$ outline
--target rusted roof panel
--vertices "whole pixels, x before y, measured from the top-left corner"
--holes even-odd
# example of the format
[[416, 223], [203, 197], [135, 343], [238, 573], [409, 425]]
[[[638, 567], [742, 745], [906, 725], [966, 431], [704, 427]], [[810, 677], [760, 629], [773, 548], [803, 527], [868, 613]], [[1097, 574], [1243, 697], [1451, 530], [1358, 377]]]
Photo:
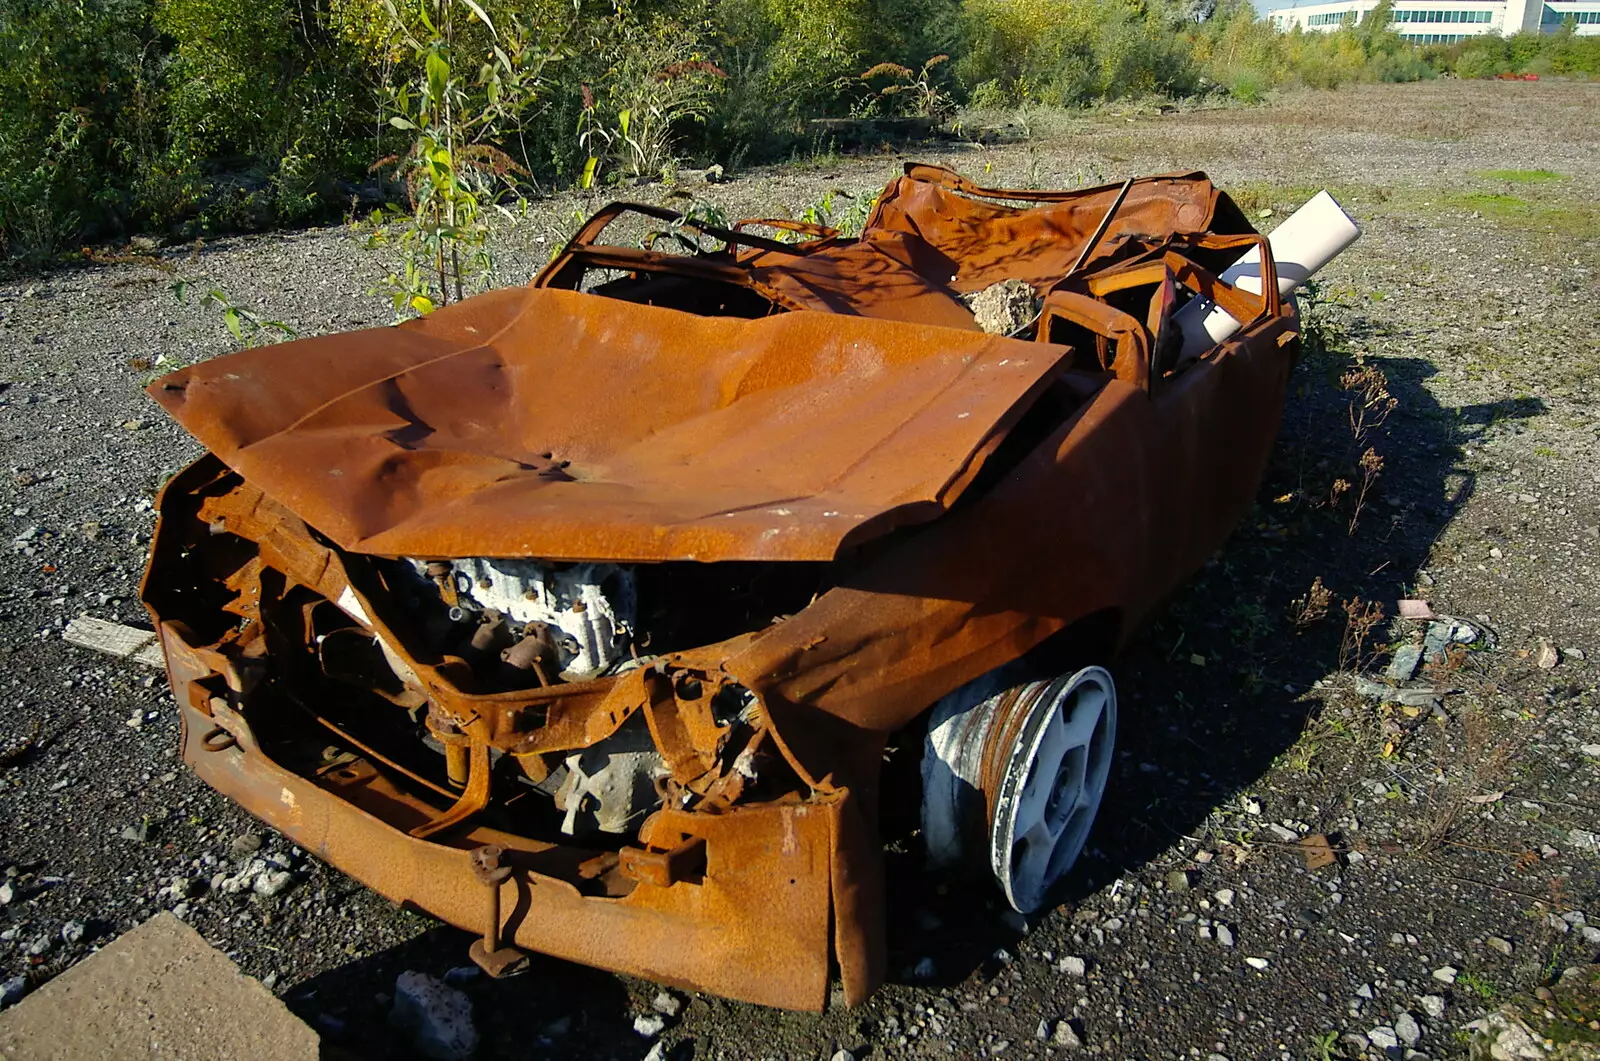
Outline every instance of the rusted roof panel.
[[[972, 292], [1009, 278], [1023, 279], [1043, 291], [1062, 279], [1119, 194], [1117, 184], [1068, 192], [982, 188], [938, 166], [907, 165], [907, 177], [890, 184], [868, 222], [869, 232], [914, 234], [931, 250], [957, 265], [948, 277], [939, 278], [957, 292]], [[1161, 238], [1171, 234], [1205, 232], [1212, 223], [1218, 194], [1203, 173], [1194, 172], [1135, 179], [1101, 242], [1106, 248], [1129, 236]], [[1009, 204], [1017, 201], [1038, 204], [1021, 207]]]
[[866, 232], [861, 239], [803, 255], [765, 252], [744, 259], [753, 279], [798, 304], [838, 313], [939, 325], [973, 331], [979, 330], [972, 313], [947, 282], [956, 275], [958, 265], [912, 234], [894, 232]]
[[710, 318], [568, 291], [521, 288], [492, 292], [400, 326], [314, 338], [243, 352], [181, 370], [154, 383], [150, 393], [197, 439], [256, 485], [346, 549], [383, 555], [539, 557], [550, 560], [827, 560], [846, 544], [941, 514], [974, 476], [984, 457], [1044, 384], [1066, 349], [950, 328], [811, 312], [783, 313], [759, 320]]

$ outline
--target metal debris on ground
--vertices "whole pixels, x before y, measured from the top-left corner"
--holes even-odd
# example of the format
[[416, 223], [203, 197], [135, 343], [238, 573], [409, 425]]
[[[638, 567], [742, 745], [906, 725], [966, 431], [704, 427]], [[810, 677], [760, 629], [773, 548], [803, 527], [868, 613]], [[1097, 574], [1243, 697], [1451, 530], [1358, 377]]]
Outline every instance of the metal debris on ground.
[[[1264, 238], [1203, 173], [1173, 174], [1073, 192], [982, 188], [943, 168], [913, 164], [881, 194], [859, 239], [809, 222], [752, 219], [721, 229], [658, 207], [620, 203], [602, 209], [528, 286], [485, 293], [399, 326], [303, 339], [195, 364], [155, 381], [149, 394], [211, 451], [165, 486], [142, 595], [155, 621], [182, 723], [183, 757], [204, 780], [319, 856], [386, 895], [479, 935], [471, 956], [492, 976], [515, 970], [520, 949], [780, 1007], [821, 1009], [834, 971], [852, 1005], [882, 982], [888, 955], [878, 799], [901, 801], [944, 857], [984, 868], [1019, 913], [1044, 907], [1082, 849], [1112, 765], [1118, 701], [1104, 662], [1213, 552], [1251, 504], [1276, 435], [1301, 328], [1291, 291], [1358, 233], [1325, 194]], [[612, 233], [666, 221], [687, 253], [642, 249]], [[974, 315], [990, 296], [1010, 306], [1004, 325]]]

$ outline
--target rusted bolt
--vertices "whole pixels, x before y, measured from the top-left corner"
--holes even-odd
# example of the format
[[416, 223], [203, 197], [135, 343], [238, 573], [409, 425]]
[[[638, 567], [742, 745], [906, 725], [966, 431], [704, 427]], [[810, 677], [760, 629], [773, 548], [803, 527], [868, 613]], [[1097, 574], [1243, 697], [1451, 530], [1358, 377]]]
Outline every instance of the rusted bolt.
[[528, 963], [528, 955], [514, 947], [502, 947], [500, 941], [500, 919], [501, 915], [500, 892], [503, 882], [511, 876], [511, 868], [501, 865], [503, 849], [496, 845], [485, 845], [471, 851], [470, 860], [474, 874], [488, 891], [487, 916], [483, 938], [473, 943], [468, 951], [471, 959], [491, 977], [500, 978], [516, 975], [526, 970]]

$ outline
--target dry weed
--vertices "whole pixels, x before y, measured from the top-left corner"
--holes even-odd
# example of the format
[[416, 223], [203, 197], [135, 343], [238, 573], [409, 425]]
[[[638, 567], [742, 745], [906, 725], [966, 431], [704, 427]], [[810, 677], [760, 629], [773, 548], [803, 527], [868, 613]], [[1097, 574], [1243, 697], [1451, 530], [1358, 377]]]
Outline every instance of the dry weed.
[[1353, 536], [1359, 523], [1360, 516], [1371, 488], [1382, 471], [1384, 465], [1383, 458], [1370, 446], [1363, 454], [1359, 462], [1362, 478], [1356, 494], [1348, 525], [1348, 535]]
[[1332, 595], [1319, 576], [1315, 579], [1305, 595], [1292, 601], [1288, 613], [1288, 619], [1297, 632], [1302, 632], [1325, 617], [1332, 601]]
[[1353, 597], [1343, 603], [1346, 621], [1340, 648], [1339, 665], [1341, 670], [1363, 670], [1367, 664], [1369, 653], [1366, 646], [1373, 630], [1384, 618], [1384, 607], [1376, 602], [1363, 601], [1360, 597]]
[[1389, 393], [1387, 376], [1374, 365], [1362, 365], [1344, 373], [1341, 379], [1341, 387], [1351, 393], [1348, 408], [1349, 425], [1356, 448], [1367, 446], [1370, 435], [1384, 424], [1399, 402]]

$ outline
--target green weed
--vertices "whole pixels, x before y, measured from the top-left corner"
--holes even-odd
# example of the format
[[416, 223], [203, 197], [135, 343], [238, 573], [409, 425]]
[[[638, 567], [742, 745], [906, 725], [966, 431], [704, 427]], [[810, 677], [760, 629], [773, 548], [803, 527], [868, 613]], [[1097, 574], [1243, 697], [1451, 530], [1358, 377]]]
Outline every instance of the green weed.
[[[535, 35], [514, 14], [497, 25], [475, 0], [429, 0], [404, 17], [391, 3], [385, 5], [390, 31], [409, 55], [411, 76], [387, 88], [387, 125], [413, 138], [408, 149], [379, 161], [375, 166], [392, 166], [397, 181], [406, 188], [409, 210], [377, 215], [369, 245], [392, 247], [399, 251], [397, 266], [380, 285], [399, 317], [408, 313], [424, 315], [489, 283], [493, 269], [487, 217], [515, 176], [528, 172], [496, 143], [515, 130], [544, 87], [543, 69], [561, 56], [554, 41]], [[470, 53], [474, 30], [493, 42], [488, 61], [476, 67]]]
[[1500, 193], [1468, 192], [1449, 195], [1446, 199], [1448, 203], [1461, 209], [1473, 210], [1490, 217], [1519, 217], [1526, 216], [1532, 208], [1532, 204], [1526, 199], [1513, 195]]
[[1497, 169], [1477, 171], [1475, 175], [1485, 179], [1503, 181], [1511, 183], [1533, 184], [1567, 180], [1564, 175], [1545, 169]]

